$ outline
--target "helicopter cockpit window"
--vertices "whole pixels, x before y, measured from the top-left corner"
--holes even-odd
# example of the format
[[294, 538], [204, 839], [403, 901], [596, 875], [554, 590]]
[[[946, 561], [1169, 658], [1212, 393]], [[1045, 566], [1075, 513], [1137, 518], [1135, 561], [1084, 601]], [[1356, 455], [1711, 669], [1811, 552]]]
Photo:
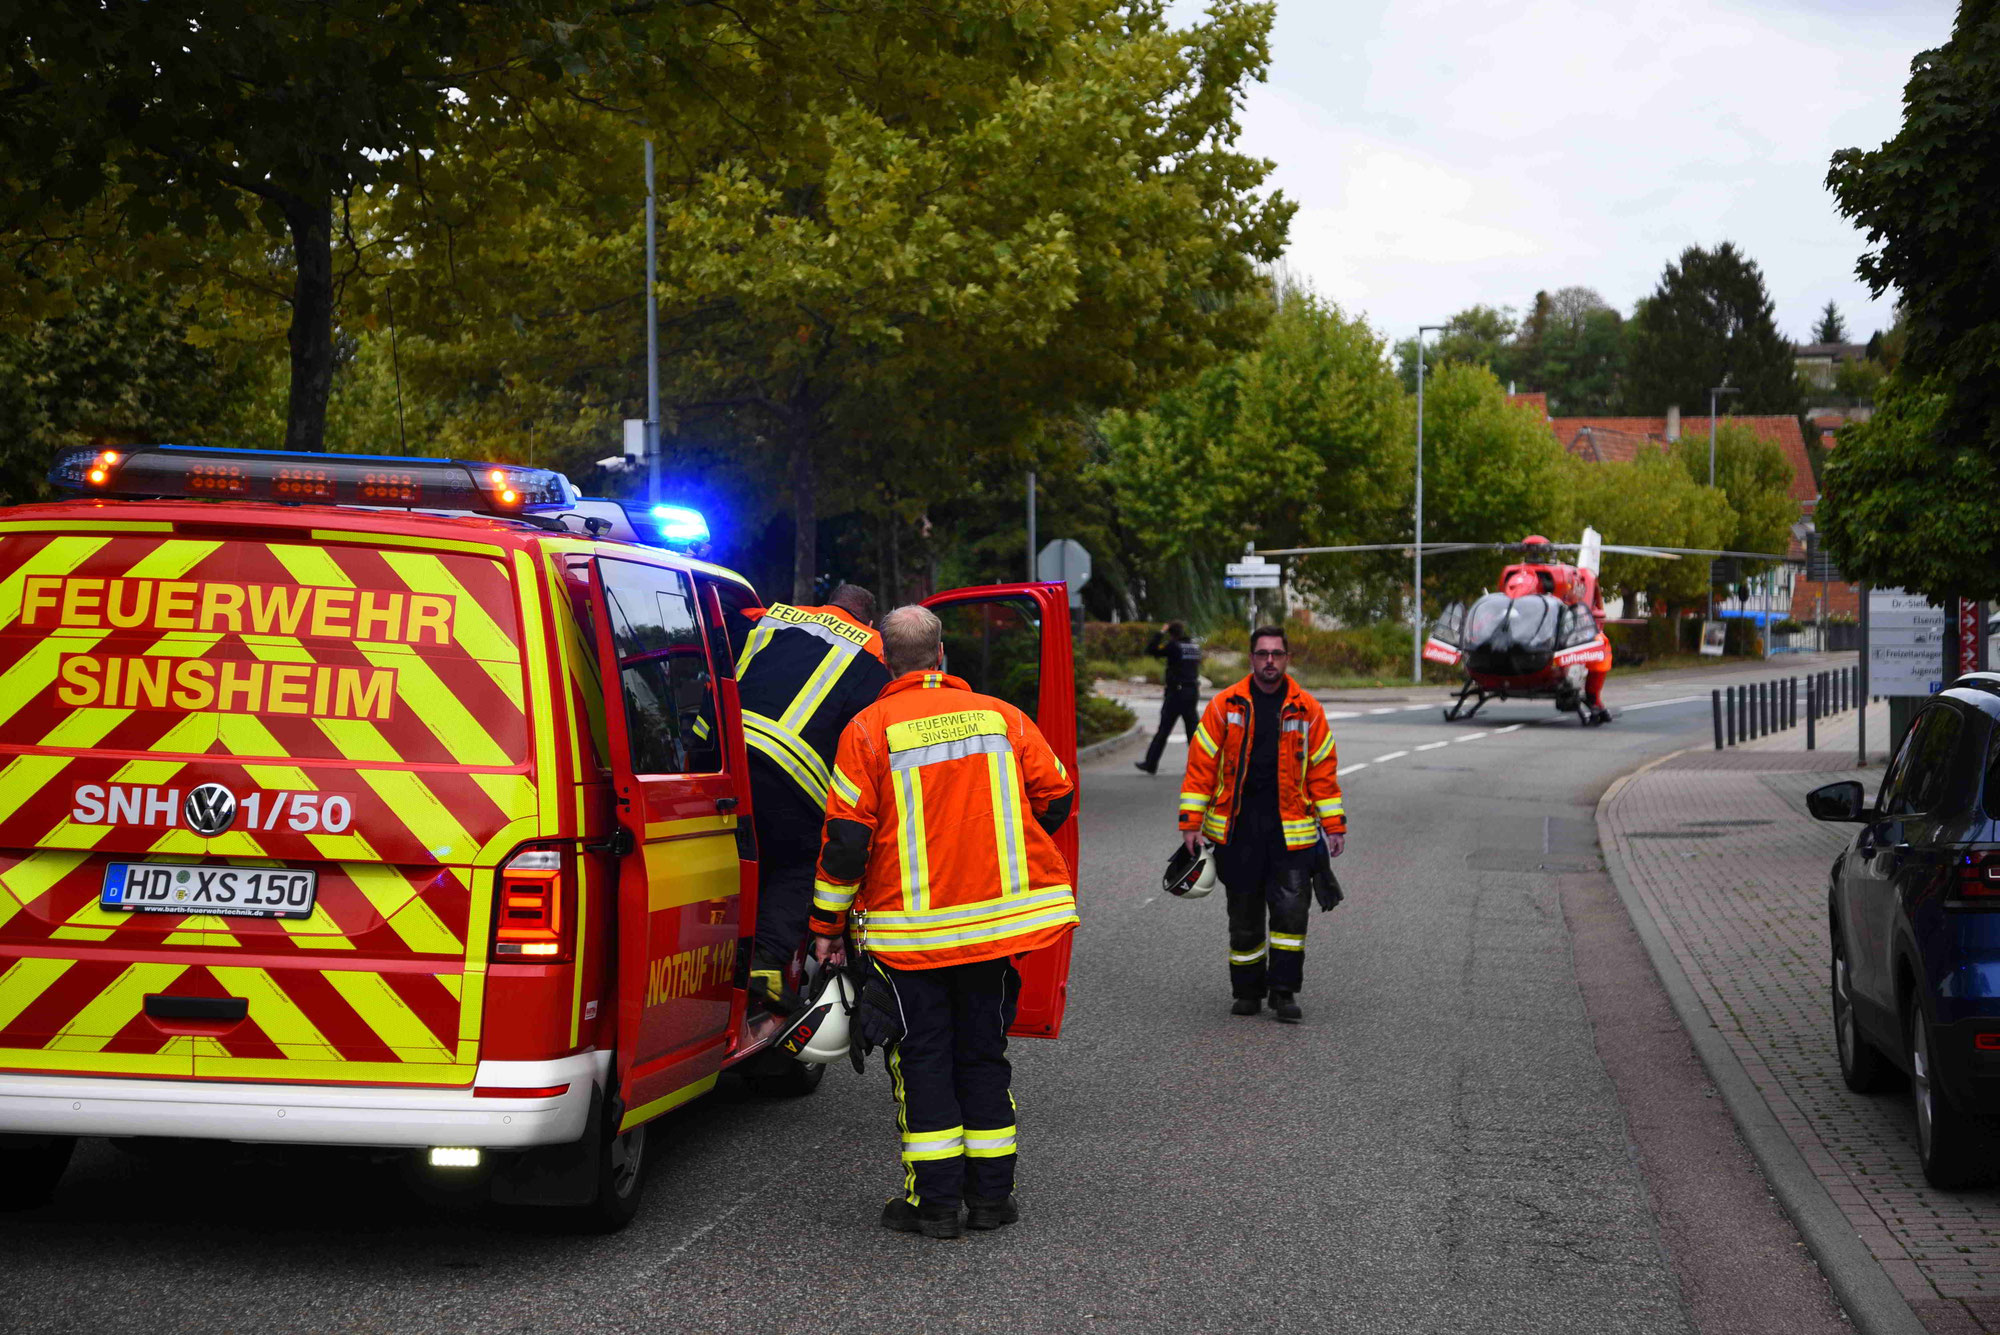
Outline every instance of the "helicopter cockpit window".
[[1563, 629], [1560, 640], [1560, 648], [1572, 648], [1588, 645], [1597, 639], [1598, 629], [1595, 619], [1588, 609], [1573, 606], [1565, 609], [1563, 616]]
[[1508, 609], [1507, 628], [1514, 644], [1523, 648], [1553, 646], [1557, 643], [1564, 606], [1552, 596], [1539, 594], [1512, 599]]
[[1454, 601], [1446, 607], [1433, 623], [1430, 633], [1431, 638], [1455, 648], [1462, 647], [1464, 643], [1463, 634], [1466, 611], [1465, 605]]
[[1504, 593], [1490, 593], [1479, 598], [1471, 607], [1466, 615], [1463, 631], [1466, 645], [1478, 645], [1487, 642], [1508, 619], [1514, 600]]

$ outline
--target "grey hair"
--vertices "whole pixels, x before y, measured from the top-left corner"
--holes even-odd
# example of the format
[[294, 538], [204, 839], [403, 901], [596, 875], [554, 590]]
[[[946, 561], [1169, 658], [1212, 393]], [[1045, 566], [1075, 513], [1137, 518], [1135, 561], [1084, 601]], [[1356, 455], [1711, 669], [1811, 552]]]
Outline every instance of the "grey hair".
[[892, 675], [900, 676], [910, 672], [928, 670], [937, 665], [943, 630], [940, 619], [926, 607], [912, 604], [896, 608], [882, 618], [879, 628], [883, 638], [886, 663]]

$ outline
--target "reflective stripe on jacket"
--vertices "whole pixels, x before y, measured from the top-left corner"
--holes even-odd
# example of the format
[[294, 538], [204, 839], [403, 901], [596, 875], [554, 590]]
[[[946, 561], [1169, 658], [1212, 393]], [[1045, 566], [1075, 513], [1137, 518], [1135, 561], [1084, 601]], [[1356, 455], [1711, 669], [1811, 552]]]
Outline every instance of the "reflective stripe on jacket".
[[[1338, 782], [1336, 749], [1321, 705], [1288, 676], [1285, 680], [1286, 697], [1279, 711], [1278, 788], [1279, 812], [1287, 848], [1308, 848], [1321, 832], [1345, 833], [1344, 799]], [[1191, 745], [1179, 803], [1179, 828], [1198, 831], [1214, 843], [1228, 843], [1254, 728], [1253, 681], [1248, 676], [1212, 697]]]
[[776, 604], [744, 613], [754, 622], [738, 658], [737, 671], [746, 742], [752, 753], [787, 776], [822, 810], [826, 804], [833, 756], [844, 726], [874, 699], [888, 680], [879, 633], [861, 624], [839, 607], [798, 607]]
[[[831, 779], [825, 841], [815, 887], [812, 927], [827, 934], [839, 931], [850, 908], [859, 912], [861, 944], [896, 968], [931, 968], [1021, 953], [1052, 944], [1078, 923], [1070, 872], [1053, 839], [1035, 819], [1074, 790], [1074, 783], [1030, 719], [1009, 703], [972, 692], [963, 680], [936, 671], [910, 673], [894, 680], [843, 734]], [[859, 848], [841, 851], [849, 837], [865, 840], [865, 864]]]

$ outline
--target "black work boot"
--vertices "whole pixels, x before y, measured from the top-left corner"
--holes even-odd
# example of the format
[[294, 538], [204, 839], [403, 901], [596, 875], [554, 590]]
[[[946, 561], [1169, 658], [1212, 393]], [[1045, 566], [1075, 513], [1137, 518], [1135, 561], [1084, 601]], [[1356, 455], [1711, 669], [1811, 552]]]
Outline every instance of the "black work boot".
[[997, 1199], [968, 1196], [966, 1200], [967, 1211], [965, 1225], [968, 1229], [984, 1231], [996, 1229], [1015, 1222], [1019, 1219], [1019, 1207], [1015, 1198], [1011, 1195]]
[[1134, 761], [1134, 767], [1144, 773], [1151, 775], [1157, 775], [1157, 766], [1149, 764], [1144, 761]]
[[1275, 1018], [1282, 1022], [1293, 1023], [1298, 1022], [1303, 1016], [1292, 992], [1274, 989], [1270, 993], [1269, 999]]
[[1231, 1014], [1239, 1016], [1252, 1016], [1258, 1014], [1262, 1007], [1261, 999], [1255, 996], [1237, 997], [1231, 1009]]
[[902, 1196], [885, 1203], [880, 1220], [884, 1227], [901, 1232], [919, 1232], [928, 1237], [946, 1239], [962, 1237], [964, 1229], [958, 1205], [932, 1204], [913, 1206]]

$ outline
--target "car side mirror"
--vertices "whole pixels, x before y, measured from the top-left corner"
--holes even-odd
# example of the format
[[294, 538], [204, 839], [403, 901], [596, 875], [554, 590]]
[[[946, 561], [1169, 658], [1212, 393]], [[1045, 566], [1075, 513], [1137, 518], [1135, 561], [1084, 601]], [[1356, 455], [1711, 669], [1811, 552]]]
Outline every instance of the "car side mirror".
[[1809, 792], [1806, 797], [1807, 810], [1816, 819], [1821, 821], [1858, 823], [1866, 820], [1866, 798], [1864, 786], [1858, 781], [1843, 781], [1826, 785]]

